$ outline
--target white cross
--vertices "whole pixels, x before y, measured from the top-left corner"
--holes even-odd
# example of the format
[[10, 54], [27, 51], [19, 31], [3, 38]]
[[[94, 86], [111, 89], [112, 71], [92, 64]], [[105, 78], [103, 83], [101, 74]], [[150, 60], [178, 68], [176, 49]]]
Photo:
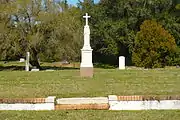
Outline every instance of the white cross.
[[83, 18], [87, 19], [86, 20], [86, 25], [88, 25], [88, 18], [92, 17], [90, 15], [89, 17], [87, 12], [85, 17], [84, 15]]

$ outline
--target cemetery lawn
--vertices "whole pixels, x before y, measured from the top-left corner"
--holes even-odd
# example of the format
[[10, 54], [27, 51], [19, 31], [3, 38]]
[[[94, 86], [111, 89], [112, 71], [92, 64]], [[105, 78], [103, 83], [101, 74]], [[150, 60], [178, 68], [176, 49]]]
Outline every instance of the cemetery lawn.
[[84, 110], [79, 110], [77, 111], [0, 111], [0, 118], [3, 120], [179, 120], [180, 116], [180, 111], [106, 111]]
[[57, 96], [57, 98], [66, 97], [90, 97], [114, 95], [180, 95], [180, 68], [171, 68], [151, 70], [140, 70], [134, 69], [121, 71], [116, 69], [100, 69], [96, 68], [94, 78], [81, 78], [79, 75], [79, 69], [71, 70], [43, 71], [37, 72], [13, 71], [0, 71], [0, 98], [29, 98], [40, 97]]
[[[0, 98], [28, 98], [53, 96], [57, 96], [57, 98], [66, 97], [85, 97], [106, 96], [114, 94], [117, 95], [180, 95], [180, 69], [176, 68], [171, 68], [151, 70], [138, 70], [135, 68], [128, 70], [121, 71], [116, 69], [95, 69], [95, 74], [93, 78], [80, 78], [78, 69], [65, 70], [49, 71], [32, 72], [18, 71], [10, 71], [15, 68], [10, 66], [10, 70], [6, 70], [0, 71]], [[180, 116], [180, 111], [115, 111], [91, 110], [71, 110], [65, 111], [60, 111], [0, 111], [0, 119], [5, 120], [5, 119], [10, 120], [58, 120], [60, 119], [73, 120], [133, 120], [179, 120]], [[20, 68], [25, 69], [20, 64], [18, 69]]]

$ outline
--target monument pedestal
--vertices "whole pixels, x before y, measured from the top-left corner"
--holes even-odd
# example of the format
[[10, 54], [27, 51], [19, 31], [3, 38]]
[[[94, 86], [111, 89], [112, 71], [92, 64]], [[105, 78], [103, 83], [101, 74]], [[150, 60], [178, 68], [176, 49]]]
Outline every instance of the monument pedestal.
[[80, 70], [80, 76], [83, 77], [93, 77], [93, 67], [81, 67]]
[[82, 49], [81, 50], [82, 58], [81, 59], [80, 72], [80, 76], [83, 77], [93, 77], [93, 71], [92, 56], [92, 49], [88, 47], [87, 46], [87, 50], [86, 48]]

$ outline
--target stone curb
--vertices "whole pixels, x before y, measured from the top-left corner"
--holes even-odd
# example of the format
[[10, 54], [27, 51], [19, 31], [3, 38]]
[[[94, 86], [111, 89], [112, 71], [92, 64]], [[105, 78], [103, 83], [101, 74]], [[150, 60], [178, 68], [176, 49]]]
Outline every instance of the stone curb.
[[104, 103], [108, 103], [108, 101], [137, 101], [160, 100], [180, 100], [180, 95], [173, 95], [169, 96], [165, 95], [145, 96], [136, 96], [138, 95], [132, 96], [122, 96], [112, 95], [108, 95], [108, 97], [95, 97], [77, 98], [57, 98], [57, 100], [55, 96], [50, 96], [46, 98], [0, 98], [0, 103], [9, 103], [7, 104], [14, 103], [52, 103], [57, 102], [57, 104], [93, 104]]
[[117, 101], [118, 100], [118, 96], [114, 95], [109, 95], [108, 98], [109, 101]]
[[17, 98], [11, 99], [7, 99], [9, 98], [4, 99], [0, 99], [0, 110], [54, 110], [55, 108], [55, 104], [54, 106], [55, 100], [56, 97], [54, 96], [50, 96], [46, 98], [26, 98], [22, 99], [24, 98], [19, 99], [21, 98], [15, 99]]
[[12, 99], [5, 98], [1, 99], [0, 98], [0, 103], [5, 103], [9, 104], [16, 103], [45, 103], [46, 98], [16, 98]]
[[124, 96], [110, 95], [107, 97], [94, 97], [74, 98], [57, 98], [54, 96], [50, 96], [46, 98], [24, 98], [26, 99], [20, 98], [10, 99], [6, 98], [0, 99], [0, 110], [139, 110], [160, 109], [180, 109], [180, 95], [174, 95], [170, 96], [164, 95], [150, 96]]
[[14, 104], [15, 103], [34, 103], [32, 104], [39, 103], [54, 103], [55, 102], [55, 98], [57, 97], [54, 96], [50, 96], [46, 98], [0, 98], [0, 103]]
[[152, 96], [154, 95], [142, 96], [136, 96], [138, 95], [130, 96], [122, 96], [110, 95], [109, 97], [109, 101], [115, 100], [122, 101], [150, 101], [155, 100], [159, 101], [164, 100], [180, 100], [180, 95], [174, 95], [170, 96], [164, 95], [158, 95]]
[[180, 96], [176, 95], [169, 96], [165, 95], [150, 96], [123, 96], [109, 95], [109, 106], [110, 106], [109, 110], [180, 110]]
[[56, 96], [50, 96], [46, 98], [45, 101], [47, 103], [55, 103]]

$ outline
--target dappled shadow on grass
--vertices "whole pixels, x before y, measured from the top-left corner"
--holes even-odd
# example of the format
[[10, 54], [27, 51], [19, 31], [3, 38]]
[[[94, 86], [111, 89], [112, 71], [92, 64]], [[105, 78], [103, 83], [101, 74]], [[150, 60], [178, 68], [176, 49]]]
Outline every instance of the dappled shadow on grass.
[[17, 66], [11, 65], [13, 66], [0, 66], [0, 71], [10, 71], [17, 70], [21, 71], [25, 70], [25, 67], [23, 66]]
[[49, 66], [41, 66], [42, 70], [78, 70], [80, 68], [70, 67], [63, 67]]
[[94, 63], [94, 67], [96, 68], [107, 69], [113, 69], [117, 68], [117, 66], [113, 66], [111, 65], [98, 63]]
[[[17, 66], [14, 65], [10, 66], [0, 66], [0, 71], [25, 71], [25, 66]], [[76, 70], [80, 68], [66, 67], [60, 67], [46, 66], [42, 66], [41, 69], [42, 71], [47, 70]]]
[[[77, 70], [81, 68], [73, 67], [63, 67], [49, 66], [41, 66], [41, 70], [43, 71], [48, 70]], [[14, 65], [10, 66], [0, 66], [0, 71], [25, 71], [25, 66], [17, 66]], [[94, 68], [109, 69], [115, 69], [115, 67], [114, 66], [100, 65], [95, 64], [94, 67]], [[31, 71], [31, 68], [30, 69]]]

